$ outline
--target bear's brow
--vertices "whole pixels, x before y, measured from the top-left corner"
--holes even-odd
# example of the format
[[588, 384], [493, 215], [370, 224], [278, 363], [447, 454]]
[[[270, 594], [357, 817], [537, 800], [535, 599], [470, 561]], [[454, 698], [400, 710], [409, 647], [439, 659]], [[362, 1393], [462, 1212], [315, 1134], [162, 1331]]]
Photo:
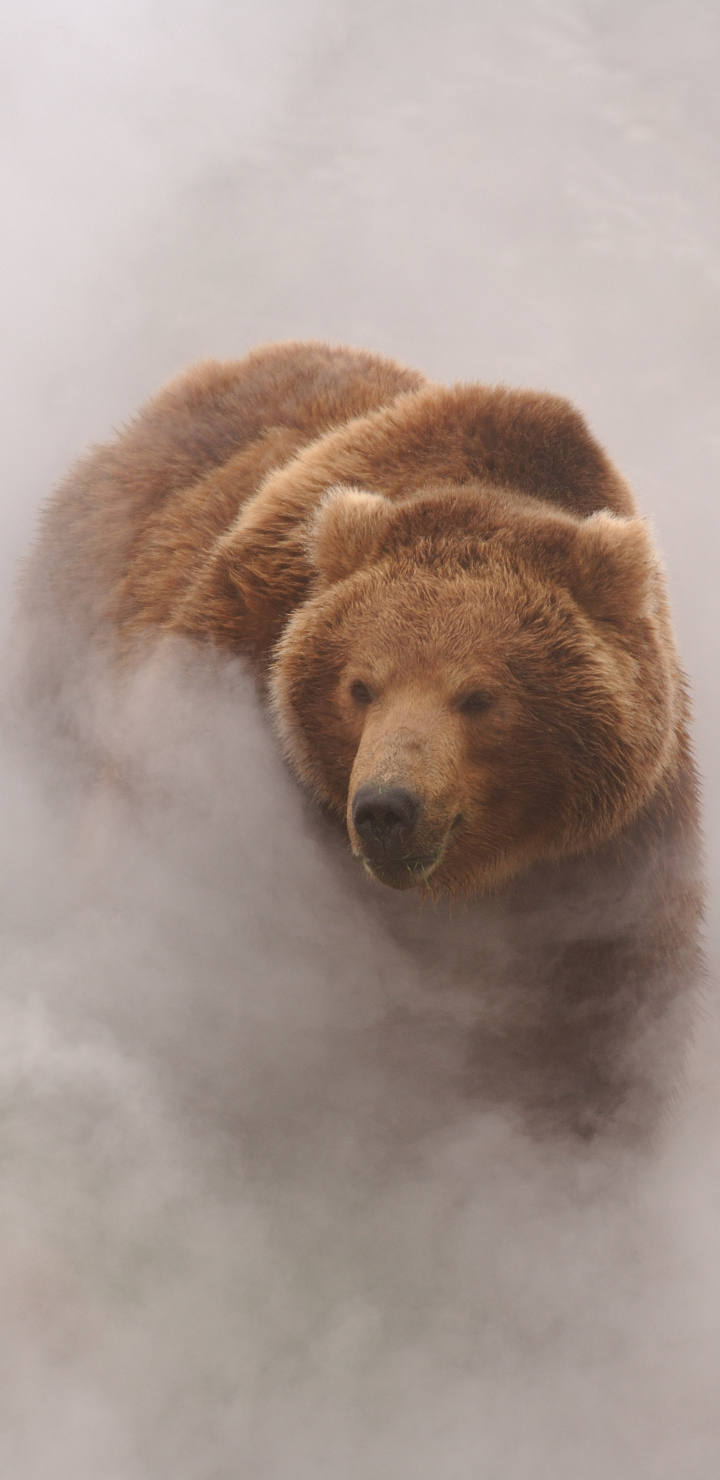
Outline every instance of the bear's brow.
[[412, 566], [444, 566], [457, 569], [470, 569], [478, 565], [487, 565], [489, 557], [487, 547], [488, 539], [478, 535], [464, 535], [460, 541], [452, 528], [441, 532], [408, 532], [407, 537], [388, 541], [387, 559], [403, 555]]

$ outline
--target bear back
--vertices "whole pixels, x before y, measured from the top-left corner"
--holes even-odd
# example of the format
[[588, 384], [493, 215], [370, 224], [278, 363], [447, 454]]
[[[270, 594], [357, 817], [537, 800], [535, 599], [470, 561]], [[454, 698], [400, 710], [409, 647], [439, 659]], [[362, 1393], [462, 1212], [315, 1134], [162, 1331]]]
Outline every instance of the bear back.
[[[173, 631], [196, 637], [206, 636], [266, 664], [291, 612], [304, 600], [314, 576], [306, 552], [308, 518], [329, 489], [339, 483], [357, 485], [395, 500], [407, 500], [424, 490], [472, 490], [482, 500], [484, 488], [506, 489], [583, 518], [604, 510], [626, 517], [636, 511], [630, 489], [592, 436], [580, 414], [564, 399], [540, 393], [470, 385], [451, 388], [427, 385], [400, 393], [391, 403], [323, 432], [266, 475], [252, 498], [242, 501], [230, 494], [228, 511], [237, 513], [193, 569], [193, 580], [185, 580], [180, 600], [164, 608], [160, 619]], [[137, 637], [158, 617], [148, 599], [155, 589], [160, 566], [180, 534], [171, 508], [157, 519], [153, 546], [147, 543], [119, 593], [114, 615], [119, 629]], [[236, 472], [230, 464], [225, 471], [231, 482]]]

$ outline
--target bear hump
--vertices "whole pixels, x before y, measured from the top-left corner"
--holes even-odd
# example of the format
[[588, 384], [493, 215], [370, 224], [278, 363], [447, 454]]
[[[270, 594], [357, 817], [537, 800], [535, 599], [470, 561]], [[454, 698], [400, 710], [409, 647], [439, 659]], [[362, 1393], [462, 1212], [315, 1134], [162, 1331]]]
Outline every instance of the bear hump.
[[335, 459], [332, 481], [354, 481], [393, 497], [404, 496], [436, 480], [460, 484], [475, 481], [508, 487], [583, 517], [605, 510], [629, 517], [637, 512], [629, 487], [591, 433], [581, 413], [565, 398], [541, 392], [461, 383], [449, 388], [431, 384], [369, 415], [363, 423], [355, 421], [318, 444], [318, 465], [326, 476]]

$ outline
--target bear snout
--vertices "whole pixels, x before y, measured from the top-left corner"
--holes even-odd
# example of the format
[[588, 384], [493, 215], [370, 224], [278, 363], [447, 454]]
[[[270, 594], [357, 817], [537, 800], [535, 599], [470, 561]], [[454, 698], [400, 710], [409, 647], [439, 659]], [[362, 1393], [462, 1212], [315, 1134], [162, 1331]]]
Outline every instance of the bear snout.
[[404, 787], [365, 783], [358, 790], [351, 807], [352, 820], [365, 867], [379, 881], [395, 889], [406, 889], [425, 881], [437, 863], [441, 850], [441, 844], [428, 851], [418, 836], [418, 825], [423, 812], [422, 800]]
[[383, 786], [367, 783], [359, 788], [352, 805], [353, 823], [365, 856], [369, 859], [401, 860], [408, 855], [421, 811], [421, 800], [407, 789], [399, 786]]

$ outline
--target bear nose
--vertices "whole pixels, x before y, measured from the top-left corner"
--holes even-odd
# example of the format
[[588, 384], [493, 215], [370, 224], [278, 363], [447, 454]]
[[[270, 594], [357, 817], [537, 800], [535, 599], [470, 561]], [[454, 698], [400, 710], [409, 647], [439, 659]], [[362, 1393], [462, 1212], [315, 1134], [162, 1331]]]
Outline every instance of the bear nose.
[[352, 811], [353, 823], [362, 845], [365, 856], [371, 859], [389, 858], [400, 859], [406, 855], [417, 822], [421, 807], [420, 800], [406, 789], [398, 786], [382, 788], [372, 784], [366, 784], [360, 787], [353, 802]]

